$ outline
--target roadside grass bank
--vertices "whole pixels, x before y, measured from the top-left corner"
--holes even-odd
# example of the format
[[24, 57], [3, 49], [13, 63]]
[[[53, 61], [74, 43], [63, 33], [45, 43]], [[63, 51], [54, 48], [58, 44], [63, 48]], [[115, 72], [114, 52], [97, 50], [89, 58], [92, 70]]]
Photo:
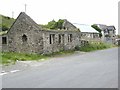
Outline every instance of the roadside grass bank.
[[89, 42], [87, 45], [79, 47], [77, 47], [77, 50], [87, 52], [99, 50], [106, 49], [114, 47], [117, 47], [115, 45], [111, 44], [109, 44], [101, 42]]
[[65, 51], [63, 50], [58, 52], [54, 52], [51, 54], [42, 54], [44, 55], [40, 54], [31, 54], [23, 53], [9, 52], [1, 52], [0, 55], [2, 58], [0, 62], [0, 64], [4, 65], [15, 64], [15, 63], [17, 60], [20, 61], [43, 61], [43, 59], [46, 60], [48, 58], [54, 57], [62, 55], [67, 55], [75, 53], [75, 51], [89, 52], [92, 51], [105, 49], [109, 48], [114, 47], [113, 45], [99, 42], [95, 43], [97, 42], [90, 42], [84, 46], [79, 47], [81, 46], [76, 46], [74, 50], [69, 50]]
[[2, 52], [0, 53], [1, 59], [0, 60], [0, 64], [4, 65], [15, 64], [16, 61], [43, 61], [43, 59], [46, 60], [47, 58], [54, 57], [59, 55], [63, 55], [70, 54], [74, 53], [75, 50], [69, 50], [65, 51], [55, 52], [51, 54], [43, 54], [45, 55], [39, 54], [31, 54], [23, 53], [9, 52]]

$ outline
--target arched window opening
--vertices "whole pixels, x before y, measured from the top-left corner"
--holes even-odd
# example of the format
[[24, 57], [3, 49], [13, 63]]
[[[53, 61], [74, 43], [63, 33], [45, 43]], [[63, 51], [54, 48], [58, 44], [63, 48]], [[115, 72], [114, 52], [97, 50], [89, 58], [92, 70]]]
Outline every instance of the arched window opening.
[[27, 36], [24, 34], [22, 37], [22, 41], [25, 42], [27, 42]]

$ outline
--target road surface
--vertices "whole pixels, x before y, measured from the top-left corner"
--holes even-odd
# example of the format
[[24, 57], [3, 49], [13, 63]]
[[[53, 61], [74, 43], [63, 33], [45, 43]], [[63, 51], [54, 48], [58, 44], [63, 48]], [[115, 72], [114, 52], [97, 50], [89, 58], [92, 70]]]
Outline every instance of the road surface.
[[2, 75], [2, 87], [5, 88], [117, 88], [118, 86], [118, 48], [111, 48], [113, 49], [109, 49], [92, 52], [83, 54], [77, 54], [63, 57], [59, 57], [53, 58], [50, 60], [45, 61], [41, 63], [41, 62], [38, 63], [24, 70], [17, 71]]

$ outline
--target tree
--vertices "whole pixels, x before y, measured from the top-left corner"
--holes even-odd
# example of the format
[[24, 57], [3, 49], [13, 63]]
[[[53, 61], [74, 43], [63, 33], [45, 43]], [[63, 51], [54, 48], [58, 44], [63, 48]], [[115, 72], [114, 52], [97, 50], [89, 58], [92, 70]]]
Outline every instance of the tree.
[[97, 25], [94, 24], [90, 26], [92, 27], [99, 32], [99, 36], [102, 37], [102, 35], [101, 31], [102, 31]]
[[62, 28], [64, 21], [65, 20], [59, 19], [57, 23], [57, 27], [58, 29], [62, 29]]
[[50, 29], [56, 29], [57, 28], [57, 24], [55, 20], [53, 20], [49, 22], [48, 23], [46, 27]]
[[41, 26], [49, 29], [62, 29], [62, 28], [64, 21], [65, 20], [60, 19], [56, 22], [57, 21], [53, 20], [47, 23], [49, 24], [46, 25]]

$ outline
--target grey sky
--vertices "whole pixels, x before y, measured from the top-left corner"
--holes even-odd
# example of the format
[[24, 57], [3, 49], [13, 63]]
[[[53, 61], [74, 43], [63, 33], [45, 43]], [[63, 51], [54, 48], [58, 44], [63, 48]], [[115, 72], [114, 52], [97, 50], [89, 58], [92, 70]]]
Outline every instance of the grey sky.
[[27, 9], [26, 13], [38, 23], [41, 24], [45, 24], [49, 21], [53, 19], [57, 20], [60, 19], [67, 19], [71, 22], [73, 23], [88, 24], [93, 24], [95, 23], [100, 24], [115, 25], [116, 29], [118, 28], [118, 23], [117, 25], [118, 19], [118, 1], [120, 0], [0, 0], [0, 14], [1, 14], [12, 17], [12, 12], [14, 12], [14, 18], [16, 18], [19, 14], [21, 11], [25, 11], [25, 9], [24, 5], [27, 4]]

